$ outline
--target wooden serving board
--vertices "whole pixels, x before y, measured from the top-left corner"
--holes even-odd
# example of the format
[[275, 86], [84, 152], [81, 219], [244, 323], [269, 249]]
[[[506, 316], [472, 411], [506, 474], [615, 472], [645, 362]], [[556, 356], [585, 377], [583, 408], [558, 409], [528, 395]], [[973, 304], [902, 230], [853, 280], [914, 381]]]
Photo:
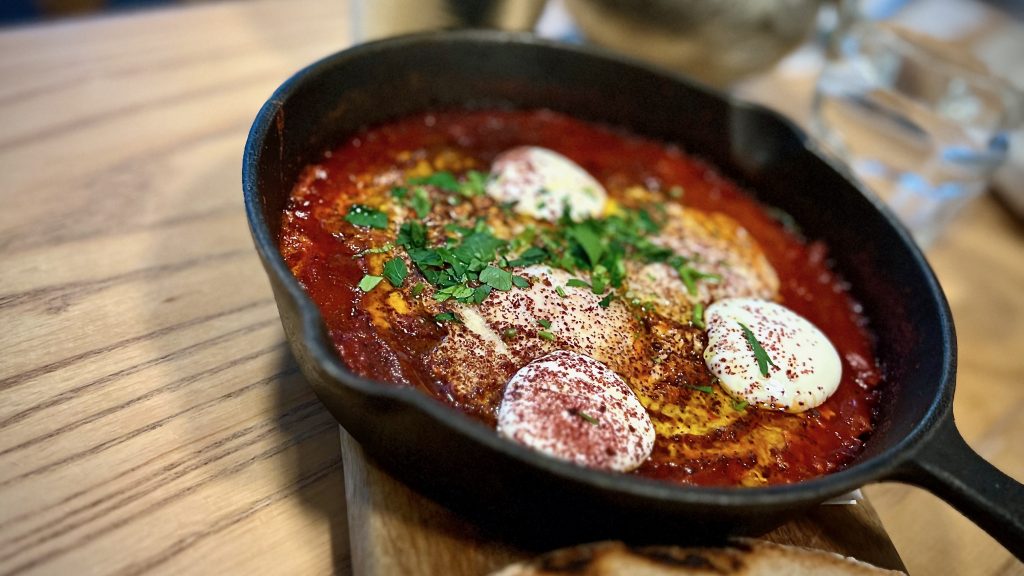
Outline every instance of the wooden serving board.
[[[485, 574], [513, 562], [531, 557], [538, 552], [519, 549], [485, 533], [472, 523], [411, 489], [381, 469], [367, 457], [358, 443], [344, 429], [340, 429], [353, 574], [372, 576], [392, 574], [470, 576]], [[798, 545], [835, 552], [886, 568], [905, 570], [903, 563], [873, 509], [866, 499], [854, 505], [825, 505], [766, 534], [764, 538], [777, 543]]]

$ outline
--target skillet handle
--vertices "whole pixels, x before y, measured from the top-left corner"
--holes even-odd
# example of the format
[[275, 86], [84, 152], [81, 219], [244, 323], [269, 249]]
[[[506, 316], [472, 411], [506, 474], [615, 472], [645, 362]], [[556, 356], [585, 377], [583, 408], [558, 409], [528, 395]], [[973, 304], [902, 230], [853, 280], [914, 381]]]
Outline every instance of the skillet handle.
[[954, 425], [951, 415], [946, 415], [937, 425], [933, 435], [911, 459], [912, 470], [902, 479], [926, 489], [943, 499], [988, 533], [1019, 559], [1024, 559], [1024, 486], [999, 470], [970, 448]]

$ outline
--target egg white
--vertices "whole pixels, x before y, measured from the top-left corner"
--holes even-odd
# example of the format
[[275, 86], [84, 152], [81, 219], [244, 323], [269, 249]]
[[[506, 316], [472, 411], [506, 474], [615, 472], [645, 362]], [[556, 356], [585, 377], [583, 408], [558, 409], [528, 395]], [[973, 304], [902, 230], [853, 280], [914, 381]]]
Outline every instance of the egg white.
[[495, 159], [491, 167], [492, 176], [486, 187], [486, 194], [502, 203], [513, 203], [515, 212], [534, 218], [554, 222], [560, 218], [565, 210], [569, 211], [570, 218], [577, 221], [602, 215], [607, 198], [607, 192], [600, 183], [581, 167], [565, 156], [546, 148], [529, 146], [522, 146], [505, 151]]
[[[784, 306], [770, 301], [751, 298], [726, 298], [709, 305], [704, 315], [708, 336], [708, 344], [704, 353], [705, 362], [727, 393], [733, 397], [759, 407], [799, 413], [821, 405], [837, 390], [842, 374], [842, 365], [838, 352], [826, 336], [810, 322]], [[748, 328], [774, 365], [766, 364], [767, 375], [763, 374], [743, 326]]]

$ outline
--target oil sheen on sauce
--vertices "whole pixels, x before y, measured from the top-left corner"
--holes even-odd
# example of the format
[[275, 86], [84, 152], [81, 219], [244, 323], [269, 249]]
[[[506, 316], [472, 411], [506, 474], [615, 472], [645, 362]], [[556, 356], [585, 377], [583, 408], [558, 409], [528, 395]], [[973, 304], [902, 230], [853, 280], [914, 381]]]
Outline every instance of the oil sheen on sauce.
[[843, 359], [843, 378], [835, 394], [819, 407], [800, 414], [734, 407], [730, 404], [703, 399], [696, 389], [685, 418], [655, 423], [660, 436], [650, 459], [632, 474], [697, 485], [757, 485], [795, 482], [841, 469], [861, 451], [864, 439], [870, 431], [881, 378], [866, 321], [841, 277], [830, 269], [826, 245], [806, 241], [782, 223], [786, 221], [702, 161], [673, 146], [549, 111], [477, 110], [424, 114], [365, 130], [327, 153], [303, 173], [283, 214], [279, 245], [288, 265], [320, 309], [342, 360], [356, 373], [384, 382], [415, 387], [493, 426], [494, 412], [454, 399], [447, 385], [426, 368], [426, 358], [445, 336], [447, 330], [426, 314], [416, 314], [415, 303], [383, 291], [360, 292], [356, 286], [374, 259], [354, 257], [368, 247], [381, 245], [391, 238], [382, 230], [355, 230], [342, 220], [349, 207], [382, 192], [381, 179], [387, 173], [424, 174], [433, 170], [486, 170], [492, 159], [502, 151], [521, 145], [543, 146], [569, 156], [605, 186], [611, 198], [621, 201], [629, 188], [638, 186], [665, 192], [665, 200], [734, 218], [755, 238], [780, 278], [780, 302], [810, 321], [827, 335]]

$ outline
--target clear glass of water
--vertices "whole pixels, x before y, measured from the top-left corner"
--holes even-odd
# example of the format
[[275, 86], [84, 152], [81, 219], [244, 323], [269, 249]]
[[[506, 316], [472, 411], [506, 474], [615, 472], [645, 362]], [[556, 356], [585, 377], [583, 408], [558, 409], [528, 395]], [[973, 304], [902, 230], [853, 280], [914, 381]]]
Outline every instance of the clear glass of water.
[[937, 51], [879, 22], [859, 22], [850, 27], [839, 44], [838, 55], [826, 63], [817, 83], [813, 106], [812, 129], [827, 151], [837, 156], [903, 220], [921, 246], [929, 245], [956, 215], [959, 210], [984, 190], [993, 172], [1007, 158], [1007, 132], [1021, 121], [1022, 97], [1010, 84], [988, 75], [982, 67]]

